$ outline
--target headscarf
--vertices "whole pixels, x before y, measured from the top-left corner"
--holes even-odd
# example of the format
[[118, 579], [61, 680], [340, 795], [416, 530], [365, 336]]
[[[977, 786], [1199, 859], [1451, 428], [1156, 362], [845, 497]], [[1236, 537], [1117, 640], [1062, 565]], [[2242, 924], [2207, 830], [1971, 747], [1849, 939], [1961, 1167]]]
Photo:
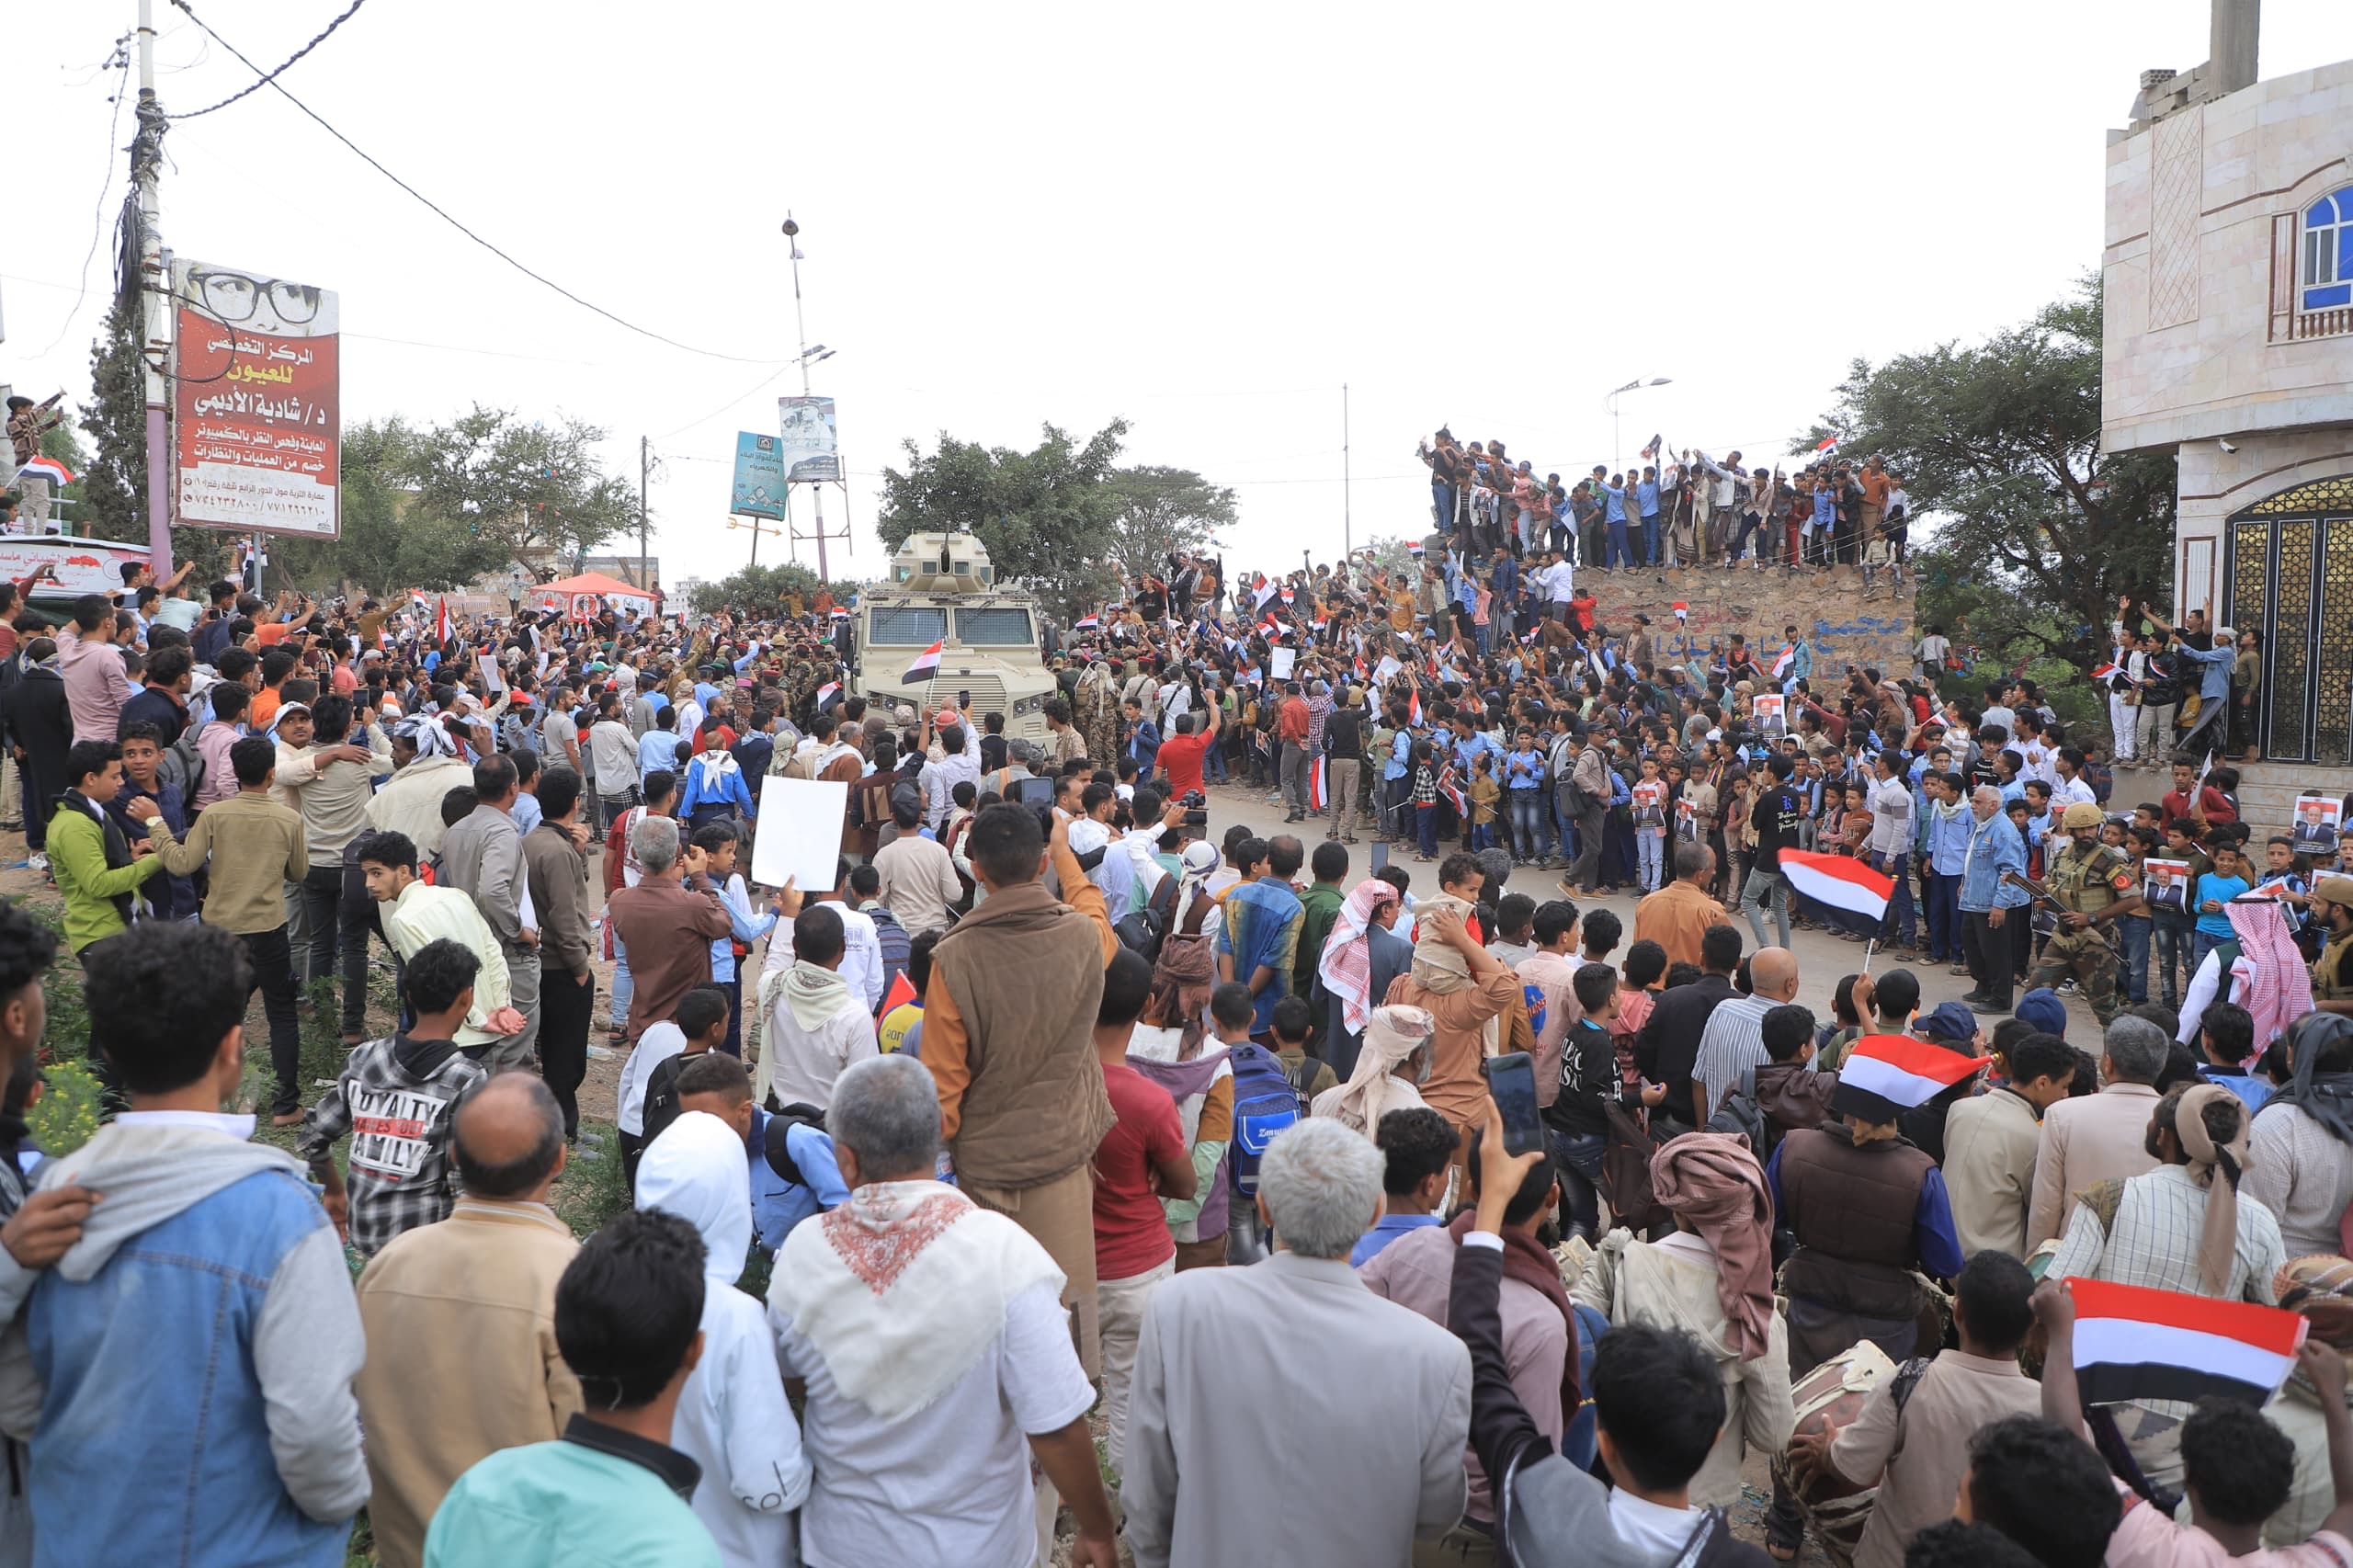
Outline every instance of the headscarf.
[[2259, 1055], [2292, 1021], [2313, 1012], [2311, 974], [2292, 940], [2284, 908], [2275, 900], [2263, 903], [2230, 903], [2224, 907], [2245, 962], [2230, 966], [2231, 974], [2223, 976], [2222, 996], [2228, 996], [2230, 976], [2243, 973], [2245, 981], [2242, 1000], [2254, 1021], [2252, 1055]]
[[419, 758], [457, 756], [457, 744], [436, 715], [419, 714], [402, 720], [393, 729], [394, 735], [408, 742]]
[[[2246, 1163], [2249, 1117], [2245, 1104], [2227, 1087], [2202, 1083], [2183, 1091], [2176, 1110], [2176, 1134], [2188, 1161], [2188, 1173], [2194, 1183], [2208, 1193], [2199, 1245], [2200, 1270], [2208, 1293], [2219, 1297], [2227, 1294], [2234, 1257], [2237, 1234], [2237, 1187]], [[2223, 1105], [2233, 1117], [2234, 1132], [2219, 1145], [2209, 1132], [2204, 1120], [2205, 1107], [2216, 1104]], [[2214, 1178], [2219, 1168], [2225, 1179], [2218, 1184]]]
[[2292, 1260], [2278, 1271], [2273, 1284], [2279, 1307], [2303, 1314], [2312, 1324], [2312, 1336], [2342, 1351], [2353, 1351], [2353, 1259], [2333, 1255], [2313, 1255]]
[[706, 1112], [681, 1113], [644, 1150], [636, 1182], [635, 1205], [639, 1210], [661, 1210], [693, 1223], [704, 1244], [706, 1281], [731, 1286], [741, 1272], [753, 1238], [748, 1173], [744, 1139], [726, 1122]]
[[1432, 1041], [1436, 1027], [1433, 1016], [1424, 1009], [1404, 1005], [1386, 1005], [1371, 1010], [1365, 1026], [1364, 1040], [1355, 1068], [1333, 1105], [1331, 1114], [1372, 1136], [1392, 1096], [1391, 1070]]
[[1178, 1060], [1190, 1060], [1197, 1056], [1207, 1031], [1203, 1017], [1217, 983], [1213, 940], [1207, 935], [1171, 930], [1165, 936], [1147, 994], [1143, 1017], [1165, 1020], [1159, 1027], [1179, 1028]]
[[1711, 1248], [1718, 1262], [1718, 1296], [1734, 1345], [1743, 1361], [1756, 1358], [1768, 1349], [1774, 1308], [1770, 1230], [1772, 1205], [1763, 1171], [1742, 1138], [1733, 1134], [1694, 1132], [1676, 1137], [1654, 1153], [1649, 1168], [1655, 1200], [1692, 1227]]
[[1359, 881], [1344, 903], [1319, 957], [1318, 973], [1330, 992], [1341, 1000], [1344, 1028], [1349, 1034], [1362, 1031], [1376, 999], [1370, 996], [1370, 928], [1380, 907], [1401, 897], [1393, 884], [1376, 877]]
[[2314, 1120], [2339, 1142], [2353, 1143], [2353, 1073], [2341, 1071], [2321, 1074], [2316, 1065], [2328, 1049], [2353, 1035], [2353, 1018], [2333, 1013], [2313, 1012], [2298, 1022], [2290, 1031], [2289, 1045], [2294, 1074], [2290, 1084], [2278, 1092], [2270, 1103], [2290, 1103]]

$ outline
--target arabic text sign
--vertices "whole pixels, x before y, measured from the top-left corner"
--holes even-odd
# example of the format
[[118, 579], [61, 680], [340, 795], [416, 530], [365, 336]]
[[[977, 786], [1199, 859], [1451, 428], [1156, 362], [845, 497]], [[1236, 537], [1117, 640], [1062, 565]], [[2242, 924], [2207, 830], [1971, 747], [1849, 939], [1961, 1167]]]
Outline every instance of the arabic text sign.
[[730, 506], [730, 514], [781, 519], [786, 517], [787, 482], [780, 437], [750, 432], [738, 432]]
[[338, 301], [334, 292], [256, 273], [176, 259], [171, 271], [175, 317], [174, 434], [179, 524], [333, 538], [339, 534], [339, 374]]

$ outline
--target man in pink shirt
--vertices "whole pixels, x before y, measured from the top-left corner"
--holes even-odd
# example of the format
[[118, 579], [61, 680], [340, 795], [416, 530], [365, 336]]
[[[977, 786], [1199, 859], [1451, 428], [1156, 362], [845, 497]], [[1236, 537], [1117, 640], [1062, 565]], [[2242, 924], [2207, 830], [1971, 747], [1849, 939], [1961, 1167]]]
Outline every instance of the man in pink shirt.
[[61, 673], [65, 687], [75, 741], [114, 741], [122, 704], [131, 692], [115, 634], [118, 622], [115, 608], [101, 595], [88, 594], [75, 601], [73, 626], [61, 629], [57, 636]]

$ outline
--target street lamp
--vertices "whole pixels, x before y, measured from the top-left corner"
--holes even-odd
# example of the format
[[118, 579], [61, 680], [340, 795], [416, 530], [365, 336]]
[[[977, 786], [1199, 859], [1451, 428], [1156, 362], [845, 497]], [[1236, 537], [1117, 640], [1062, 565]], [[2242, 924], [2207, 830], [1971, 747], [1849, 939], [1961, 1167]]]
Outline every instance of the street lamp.
[[1613, 390], [1605, 400], [1613, 420], [1613, 470], [1622, 470], [1621, 452], [1621, 442], [1619, 432], [1619, 416], [1618, 399], [1622, 393], [1645, 387], [1670, 384], [1672, 378], [1656, 377], [1646, 380], [1637, 378]]

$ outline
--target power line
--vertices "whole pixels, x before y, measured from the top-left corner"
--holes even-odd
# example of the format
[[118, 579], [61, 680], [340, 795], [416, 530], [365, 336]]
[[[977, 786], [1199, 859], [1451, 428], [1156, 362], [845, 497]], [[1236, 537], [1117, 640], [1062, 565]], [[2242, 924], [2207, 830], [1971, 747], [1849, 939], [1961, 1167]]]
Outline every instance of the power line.
[[790, 371], [798, 361], [788, 361], [772, 374], [755, 386], [736, 395], [704, 415], [654, 437], [657, 440], [666, 440], [706, 423], [727, 412], [743, 400], [759, 392]]
[[585, 309], [632, 333], [697, 356], [738, 363], [789, 366], [792, 361], [737, 356], [695, 347], [631, 322], [590, 301], [527, 266], [455, 218], [450, 213], [393, 173], [288, 91], [271, 74], [266, 75], [245, 55], [193, 12], [187, 0], [172, 0], [199, 28], [264, 80], [255, 85], [267, 85], [364, 162], [462, 234], [522, 274]]
[[273, 85], [276, 78], [313, 50], [361, 7], [367, 0], [353, 0], [349, 6], [279, 66], [251, 85], [224, 99], [207, 108], [183, 114], [166, 116], [166, 119], [180, 120], [200, 117], [228, 107], [267, 85]]
[[122, 100], [129, 91], [129, 34], [117, 42], [116, 52], [104, 68], [119, 68], [124, 74], [111, 100], [113, 105], [107, 142], [107, 160], [100, 190], [94, 205], [93, 235], [83, 264], [74, 302], [61, 324], [60, 332], [35, 358], [45, 358], [59, 347], [71, 331], [74, 318], [86, 298], [89, 269], [105, 232], [107, 198], [112, 187], [116, 149], [113, 140], [118, 131]]

